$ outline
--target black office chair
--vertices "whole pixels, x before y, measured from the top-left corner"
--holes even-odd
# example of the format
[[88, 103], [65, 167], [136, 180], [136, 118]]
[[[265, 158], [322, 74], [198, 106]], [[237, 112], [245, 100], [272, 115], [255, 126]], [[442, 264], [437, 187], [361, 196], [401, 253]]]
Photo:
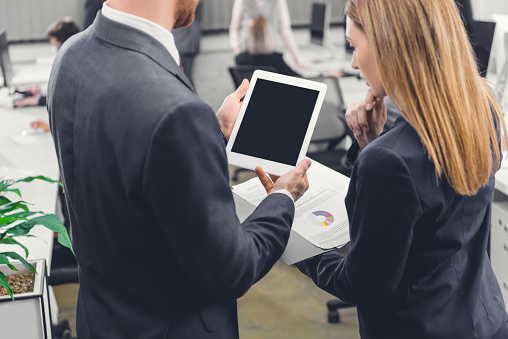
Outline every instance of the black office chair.
[[349, 138], [354, 141], [354, 135], [347, 125], [345, 114], [346, 110], [339, 81], [336, 77], [330, 76], [321, 76], [308, 79], [326, 83], [328, 88], [322, 107], [311, 141], [311, 145], [324, 145], [324, 149], [317, 150], [310, 148], [307, 154], [308, 157], [324, 165], [349, 177], [352, 169], [346, 160], [347, 149], [337, 147], [344, 139]]
[[[55, 241], [53, 244], [51, 271], [50, 275], [48, 278], [48, 285], [55, 286], [65, 284], [79, 284], [78, 273], [78, 265], [76, 259], [70, 250]], [[56, 325], [52, 326], [53, 339], [73, 339], [71, 329], [67, 320], [63, 320]], [[70, 224], [63, 191], [60, 186], [58, 193], [62, 208], [62, 212], [64, 219], [64, 224], [70, 235]]]
[[276, 67], [268, 66], [244, 65], [239, 65], [235, 66], [228, 67], [229, 72], [233, 81], [235, 88], [239, 87], [244, 79], [248, 79], [250, 81], [255, 70], [263, 70], [271, 72], [277, 73]]

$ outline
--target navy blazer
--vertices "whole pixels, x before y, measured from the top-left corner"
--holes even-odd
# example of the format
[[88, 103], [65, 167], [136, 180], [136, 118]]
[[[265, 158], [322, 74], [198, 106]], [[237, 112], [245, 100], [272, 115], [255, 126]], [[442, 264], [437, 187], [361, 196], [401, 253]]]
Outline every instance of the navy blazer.
[[506, 330], [507, 315], [498, 283], [493, 273], [487, 253], [491, 214], [491, 200], [494, 188], [494, 176], [473, 196], [458, 196], [445, 179], [437, 179], [435, 168], [428, 157], [423, 144], [417, 133], [407, 121], [399, 116], [393, 128], [365, 147], [358, 156], [354, 165], [349, 188], [345, 201], [350, 224], [351, 249], [346, 258], [333, 251], [298, 264], [299, 269], [309, 276], [321, 288], [343, 300], [357, 305], [361, 338], [366, 339], [378, 338], [383, 339], [441, 339], [492, 338], [503, 325]]
[[77, 309], [77, 333], [79, 338], [135, 339], [168, 338], [238, 338], [236, 299], [241, 296], [257, 281], [265, 275], [282, 254], [287, 243], [294, 214], [294, 203], [284, 194], [271, 194], [242, 225], [238, 220], [229, 181], [228, 163], [219, 125], [213, 111], [198, 96], [180, 68], [161, 44], [149, 35], [128, 26], [109, 20], [99, 13], [91, 28], [76, 35], [64, 44], [55, 61], [48, 86], [48, 109], [71, 222], [73, 243], [79, 267], [80, 286]]

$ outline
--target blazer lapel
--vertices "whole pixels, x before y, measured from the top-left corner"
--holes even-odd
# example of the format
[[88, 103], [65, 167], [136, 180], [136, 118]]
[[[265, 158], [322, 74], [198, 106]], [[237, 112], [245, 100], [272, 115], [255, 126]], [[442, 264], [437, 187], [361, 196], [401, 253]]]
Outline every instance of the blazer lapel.
[[143, 54], [151, 59], [176, 77], [183, 83], [193, 92], [195, 93], [194, 87], [185, 75], [182, 69], [176, 63], [165, 47], [154, 38], [143, 32], [134, 28], [111, 20], [107, 18], [99, 11], [96, 19], [91, 28], [97, 37], [111, 44], [127, 49], [133, 50]]

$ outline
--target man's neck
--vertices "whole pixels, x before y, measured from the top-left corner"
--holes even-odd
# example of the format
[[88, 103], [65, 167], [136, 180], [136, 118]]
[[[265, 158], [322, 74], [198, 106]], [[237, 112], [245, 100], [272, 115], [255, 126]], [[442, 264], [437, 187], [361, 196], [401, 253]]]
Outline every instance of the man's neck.
[[174, 14], [174, 1], [162, 0], [108, 0], [107, 5], [114, 9], [143, 18], [156, 23], [170, 31], [172, 30], [175, 23]]

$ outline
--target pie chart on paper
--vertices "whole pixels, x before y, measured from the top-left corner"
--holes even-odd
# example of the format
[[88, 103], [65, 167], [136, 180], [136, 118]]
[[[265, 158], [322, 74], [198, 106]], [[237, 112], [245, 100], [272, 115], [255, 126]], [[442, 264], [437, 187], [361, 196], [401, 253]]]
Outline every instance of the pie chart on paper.
[[327, 226], [331, 225], [334, 221], [334, 216], [330, 213], [326, 211], [315, 211], [311, 213], [310, 213], [308, 217], [308, 220], [313, 224], [319, 226]]

